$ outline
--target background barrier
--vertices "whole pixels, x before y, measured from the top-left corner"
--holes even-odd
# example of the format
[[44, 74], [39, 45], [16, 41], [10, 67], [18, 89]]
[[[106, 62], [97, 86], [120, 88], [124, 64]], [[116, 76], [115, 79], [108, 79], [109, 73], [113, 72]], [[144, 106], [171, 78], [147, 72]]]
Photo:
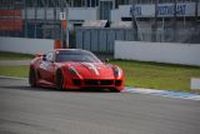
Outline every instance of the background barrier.
[[114, 52], [114, 57], [118, 59], [127, 59], [143, 61], [148, 61], [164, 63], [182, 64], [187, 65], [196, 65], [200, 66], [200, 44], [193, 44], [173, 43], [165, 43], [151, 42], [123, 41], [115, 41]]
[[4, 37], [0, 37], [0, 51], [4, 51], [13, 52], [29, 54], [36, 54], [38, 52], [46, 52], [50, 51], [54, 49], [54, 40], [46, 39], [36, 39], [20, 38], [16, 38]]

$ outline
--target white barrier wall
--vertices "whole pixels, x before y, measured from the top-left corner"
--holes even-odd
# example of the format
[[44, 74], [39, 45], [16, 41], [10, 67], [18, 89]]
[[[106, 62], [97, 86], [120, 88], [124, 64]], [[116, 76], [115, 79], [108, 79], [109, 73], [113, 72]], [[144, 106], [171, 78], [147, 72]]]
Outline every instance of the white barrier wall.
[[0, 37], [0, 51], [4, 51], [13, 52], [29, 54], [35, 54], [39, 52], [43, 52], [44, 53], [54, 49], [54, 40], [46, 39], [36, 39], [20, 38], [16, 38], [4, 37]]
[[115, 41], [114, 52], [114, 57], [117, 59], [127, 59], [143, 61], [148, 61], [164, 63], [182, 64], [187, 65], [200, 65], [200, 44], [191, 44], [171, 43], [159, 43], [151, 42], [123, 41]]
[[200, 78], [191, 78], [191, 89], [200, 91]]

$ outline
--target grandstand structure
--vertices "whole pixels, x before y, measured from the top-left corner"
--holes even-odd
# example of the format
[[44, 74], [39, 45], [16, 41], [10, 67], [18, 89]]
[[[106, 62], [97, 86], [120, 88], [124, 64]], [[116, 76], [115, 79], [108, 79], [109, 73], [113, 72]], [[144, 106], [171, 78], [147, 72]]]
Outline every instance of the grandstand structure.
[[[74, 29], [81, 26], [87, 22], [94, 22], [98, 20], [106, 20], [110, 23], [110, 27], [117, 23], [135, 24], [127, 28], [137, 29], [139, 33], [155, 35], [150, 41], [161, 41], [164, 37], [163, 41], [193, 42], [199, 43], [200, 41], [197, 37], [200, 37], [200, 0], [0, 0], [0, 36], [18, 37], [35, 38], [56, 39], [60, 39], [67, 42], [69, 38], [69, 33], [73, 33]], [[157, 40], [157, 36], [163, 36], [158, 40]], [[172, 40], [171, 34], [175, 34]], [[145, 40], [142, 36], [139, 40]], [[115, 27], [120, 26], [121, 25], [115, 25]]]
[[[0, 22], [2, 26], [1, 25], [0, 32], [1, 36], [13, 36], [20, 37], [41, 38], [51, 38], [56, 39], [61, 37], [62, 31], [64, 34], [64, 32], [61, 27], [61, 25], [62, 21], [58, 18], [60, 12], [61, 13], [66, 12], [66, 8], [67, 4], [65, 0], [0, 0], [0, 14], [1, 20]], [[20, 25], [16, 24], [15, 22], [20, 20], [21, 21]], [[7, 26], [8, 24], [8, 28], [4, 28], [5, 26], [5, 22]], [[50, 8], [52, 12], [49, 15], [49, 10]], [[22, 27], [19, 29], [15, 29], [15, 27]], [[9, 23], [12, 22], [14, 23]]]

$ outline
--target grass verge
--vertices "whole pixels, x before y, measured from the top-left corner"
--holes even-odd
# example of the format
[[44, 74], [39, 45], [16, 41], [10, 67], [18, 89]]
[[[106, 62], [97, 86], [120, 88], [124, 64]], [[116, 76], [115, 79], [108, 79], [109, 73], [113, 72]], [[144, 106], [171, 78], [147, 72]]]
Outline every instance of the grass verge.
[[[190, 92], [190, 78], [195, 77], [199, 77], [200, 79], [200, 67], [185, 66], [175, 65], [165, 64], [151, 63], [132, 61], [126, 61], [114, 60], [110, 63], [116, 64], [123, 68], [125, 72], [126, 76], [126, 86], [137, 87], [147, 88], [162, 89], [180, 91], [185, 91]], [[0, 66], [0, 75], [13, 76], [22, 77], [26, 77], [28, 76], [29, 68], [28, 66]]]
[[31, 59], [35, 56], [28, 54], [23, 54], [8, 52], [4, 52], [0, 51], [0, 60], [22, 60]]
[[187, 66], [175, 65], [166, 64], [152, 63], [133, 61], [127, 61], [113, 60], [115, 61], [111, 61], [111, 63], [116, 64], [120, 66], [124, 69], [126, 76], [126, 85], [129, 86], [140, 87], [147, 88], [164, 89], [168, 90], [185, 91], [190, 91], [190, 78], [195, 77], [199, 77], [200, 79], [200, 67]]
[[28, 77], [29, 67], [24, 65], [22, 66], [0, 66], [0, 75], [10, 76], [23, 77]]

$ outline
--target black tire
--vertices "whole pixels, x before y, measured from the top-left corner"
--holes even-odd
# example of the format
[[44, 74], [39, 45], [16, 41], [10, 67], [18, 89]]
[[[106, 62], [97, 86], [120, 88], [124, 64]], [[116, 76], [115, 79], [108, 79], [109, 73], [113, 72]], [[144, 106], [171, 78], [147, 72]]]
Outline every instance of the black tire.
[[61, 70], [60, 69], [56, 71], [56, 81], [55, 79], [56, 83], [56, 89], [61, 90], [63, 90], [63, 84], [64, 78]]
[[29, 83], [31, 87], [37, 87], [37, 77], [35, 69], [32, 67], [30, 67], [29, 72]]

